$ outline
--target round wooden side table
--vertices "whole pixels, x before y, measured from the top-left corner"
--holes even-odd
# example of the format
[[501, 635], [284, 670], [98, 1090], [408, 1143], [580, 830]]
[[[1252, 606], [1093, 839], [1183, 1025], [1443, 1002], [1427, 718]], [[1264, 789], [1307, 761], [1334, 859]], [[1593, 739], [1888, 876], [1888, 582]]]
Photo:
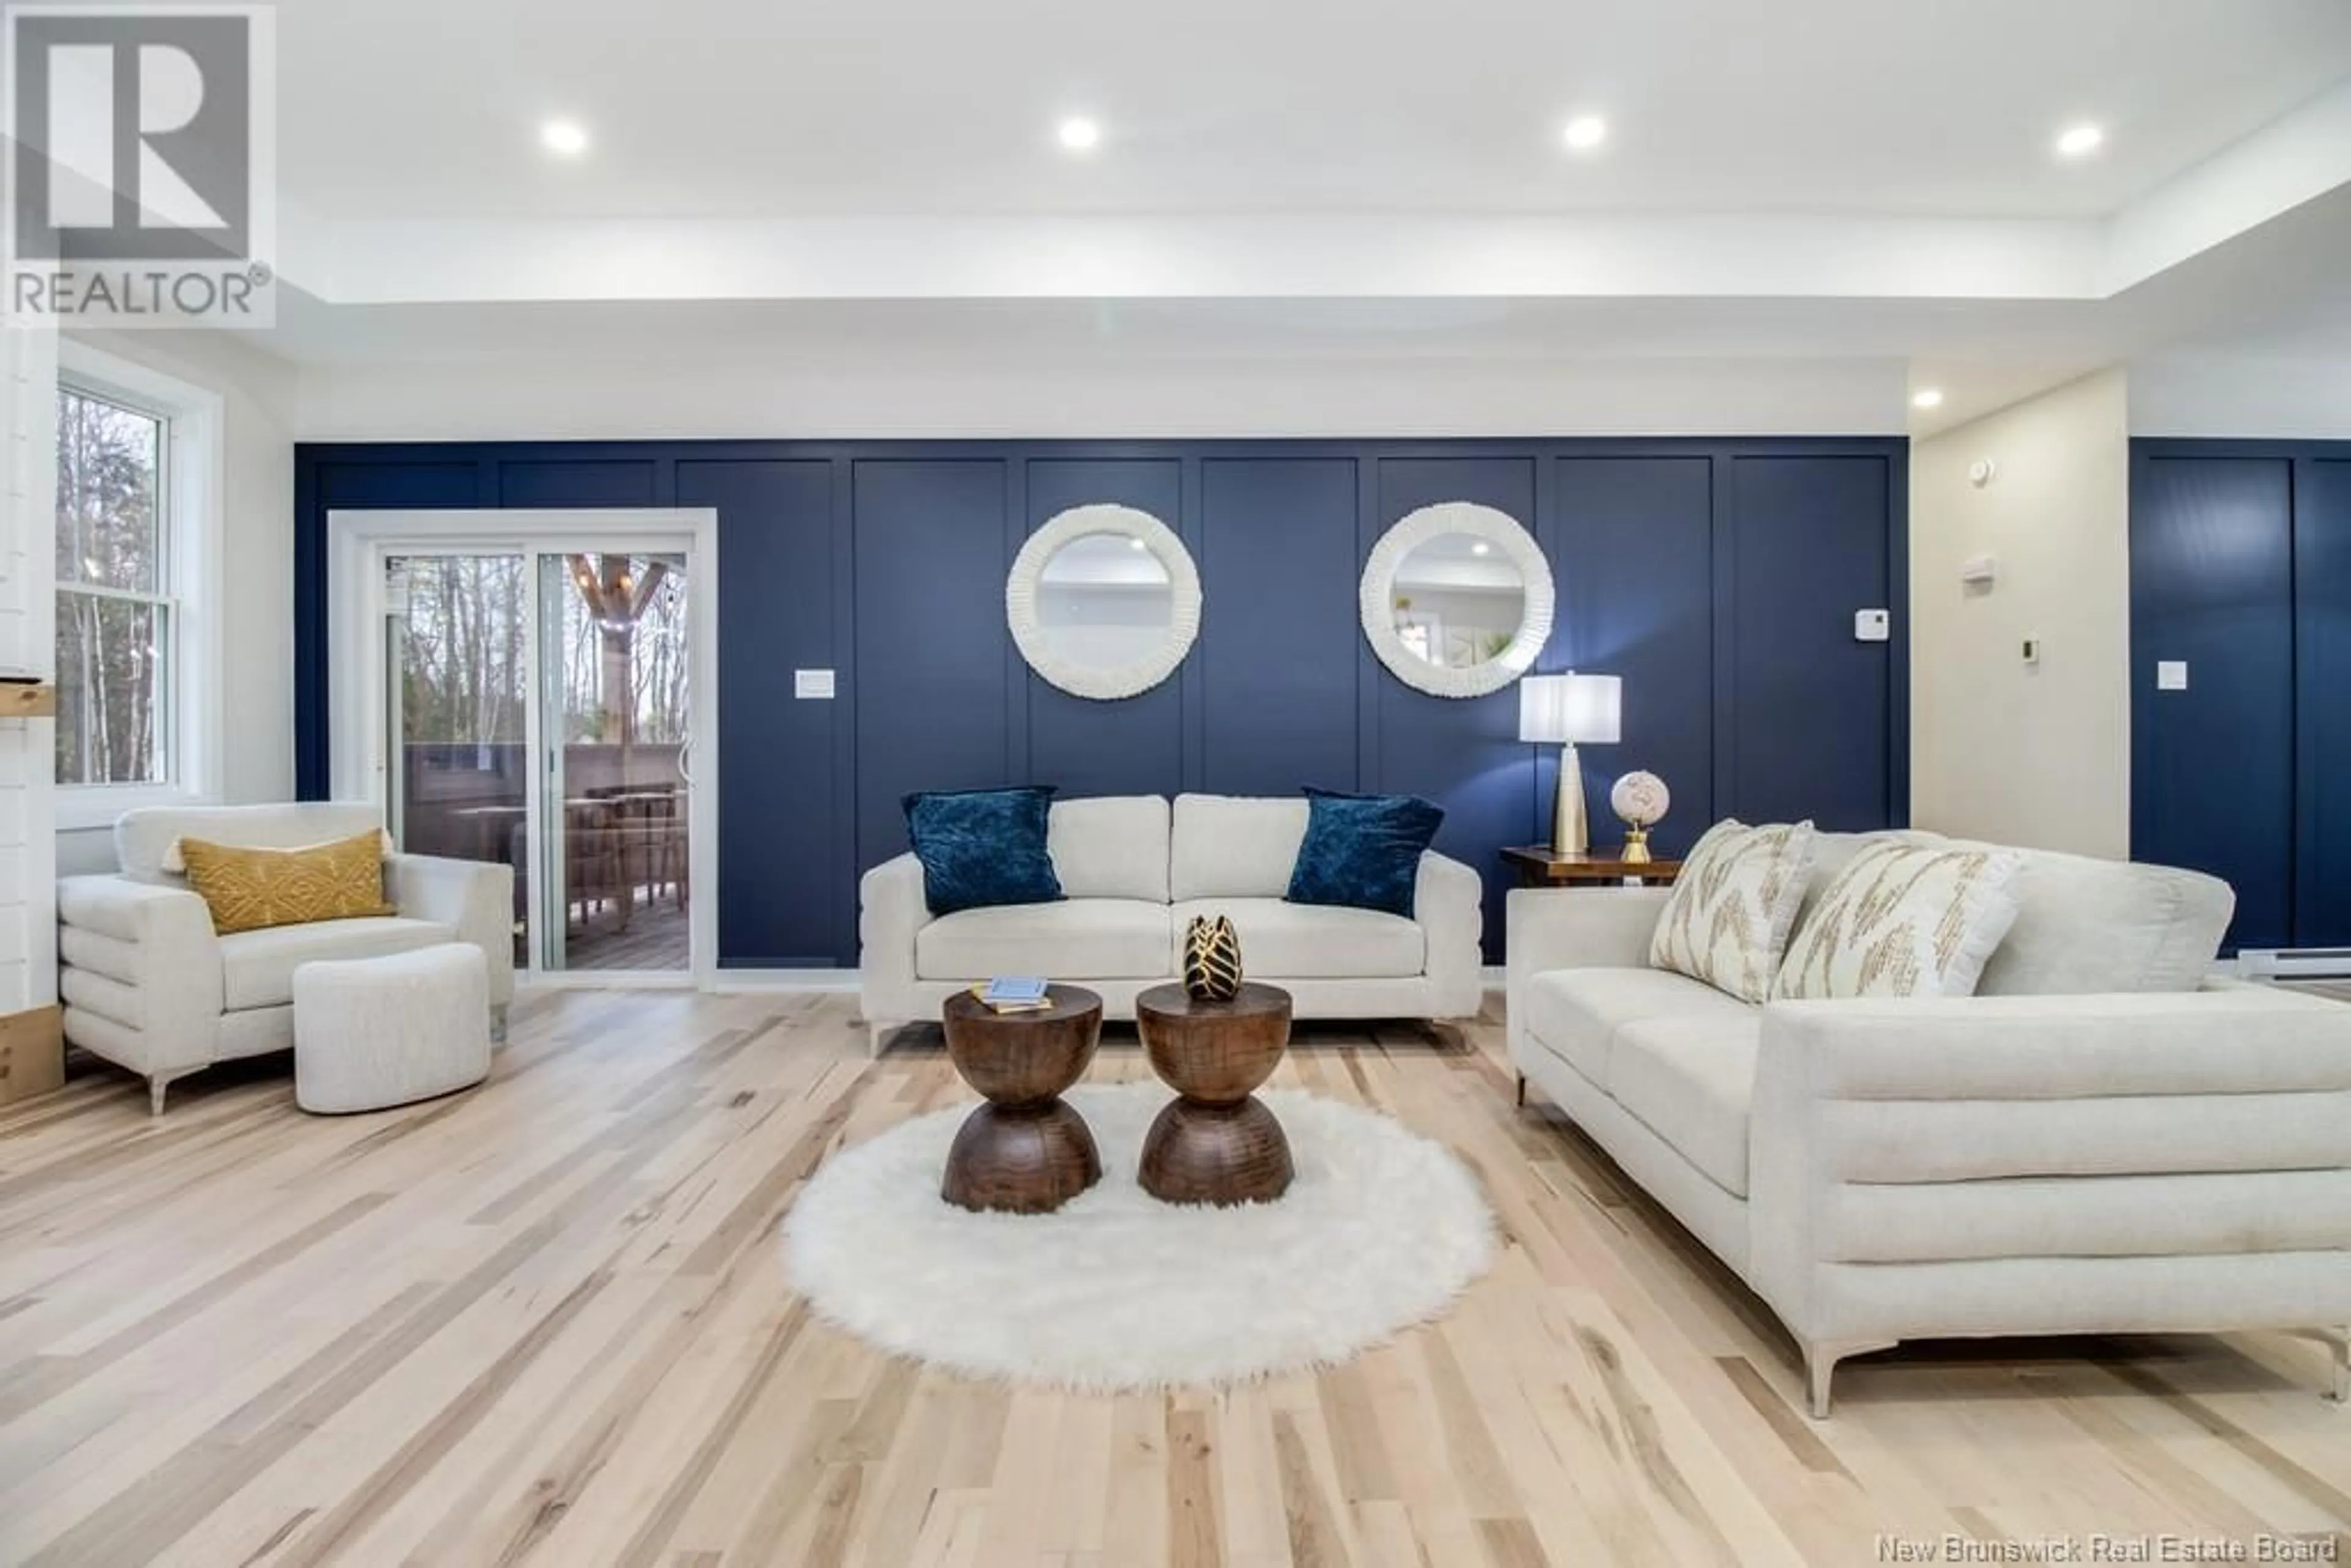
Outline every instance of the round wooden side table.
[[1274, 1113], [1252, 1094], [1275, 1069], [1287, 1044], [1292, 1012], [1290, 994], [1274, 986], [1247, 982], [1230, 1002], [1196, 1001], [1179, 984], [1151, 988], [1136, 998], [1136, 1022], [1152, 1067], [1179, 1096], [1162, 1111], [1145, 1136], [1138, 1177], [1144, 1189], [1167, 1203], [1225, 1205], [1274, 1200], [1287, 1191], [1294, 1176], [1287, 1137]]
[[941, 1190], [944, 1200], [971, 1210], [1040, 1213], [1054, 1210], [1098, 1181], [1102, 1168], [1094, 1139], [1081, 1115], [1058, 1096], [1081, 1077], [1098, 1048], [1102, 1021], [1102, 998], [1081, 987], [1051, 986], [1049, 1009], [999, 1014], [968, 992], [958, 992], [944, 1003], [943, 1020], [949, 1053], [960, 1075], [986, 1099], [959, 1128], [946, 1162]]

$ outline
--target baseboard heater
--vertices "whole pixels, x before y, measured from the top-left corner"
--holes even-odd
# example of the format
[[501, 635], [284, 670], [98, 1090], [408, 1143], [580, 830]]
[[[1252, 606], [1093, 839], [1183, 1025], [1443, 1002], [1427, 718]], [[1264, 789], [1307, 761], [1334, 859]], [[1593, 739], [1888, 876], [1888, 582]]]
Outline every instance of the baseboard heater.
[[2237, 957], [2238, 972], [2243, 977], [2290, 980], [2351, 978], [2351, 947], [2320, 947], [2294, 949], [2241, 950]]

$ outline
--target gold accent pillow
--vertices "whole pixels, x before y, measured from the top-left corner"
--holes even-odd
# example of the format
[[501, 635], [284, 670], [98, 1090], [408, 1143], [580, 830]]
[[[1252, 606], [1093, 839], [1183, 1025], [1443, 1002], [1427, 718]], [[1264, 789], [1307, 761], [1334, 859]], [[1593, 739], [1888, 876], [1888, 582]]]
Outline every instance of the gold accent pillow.
[[1653, 936], [1650, 965], [1699, 980], [1740, 999], [1759, 1004], [1769, 1001], [1806, 887], [1813, 850], [1814, 827], [1810, 821], [1752, 827], [1729, 819], [1710, 829], [1689, 852]]
[[1964, 997], [1973, 995], [1984, 967], [2018, 916], [2020, 905], [2011, 889], [2022, 861], [2015, 852], [1983, 846], [1919, 845], [1893, 841], [1865, 846], [1823, 890], [1795, 935], [1779, 976], [1776, 995], [1784, 998], [1847, 998], [1871, 997]]
[[303, 848], [281, 850], [227, 846], [183, 837], [179, 843], [191, 887], [205, 900], [219, 935], [321, 921], [395, 915], [396, 909], [384, 899], [382, 836], [376, 829], [341, 840]]

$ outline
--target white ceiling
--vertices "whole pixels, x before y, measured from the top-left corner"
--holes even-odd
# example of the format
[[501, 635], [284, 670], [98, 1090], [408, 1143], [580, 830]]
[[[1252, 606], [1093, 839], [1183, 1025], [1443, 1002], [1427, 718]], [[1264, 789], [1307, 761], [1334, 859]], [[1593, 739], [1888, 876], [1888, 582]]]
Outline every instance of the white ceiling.
[[[1182, 5], [1064, 0], [884, 0], [820, 6], [767, 0], [291, 0], [279, 7], [283, 308], [262, 346], [329, 379], [378, 376], [380, 396], [446, 366], [495, 367], [543, 387], [700, 365], [858, 377], [926, 375], [943, 387], [1069, 368], [1133, 377], [1174, 365], [1389, 376], [1415, 363], [1521, 383], [1567, 366], [1720, 364], [1743, 387], [1721, 416], [1741, 419], [1771, 367], [1842, 366], [1885, 403], [1879, 423], [1927, 434], [2116, 360], [2158, 352], [2342, 354], [2351, 303], [2351, 0], [1189, 0]], [[558, 114], [580, 120], [594, 145], [569, 162], [540, 150], [538, 126]], [[1613, 134], [1589, 156], [1563, 150], [1559, 129], [1579, 112], [1604, 113]], [[1058, 118], [1098, 116], [1104, 144], [1081, 158], [1054, 144]], [[2109, 135], [2092, 159], [2055, 158], [2056, 131], [2086, 120]], [[1940, 409], [1910, 413], [1903, 385], [1943, 388]]]
[[[2108, 214], [2351, 74], [2351, 6], [2339, 0], [303, 0], [279, 6], [285, 189], [326, 217], [1496, 212], [1711, 212], [2076, 217]], [[595, 139], [590, 157], [562, 164], [540, 153], [535, 128], [556, 113], [579, 118]], [[1053, 143], [1056, 119], [1081, 110], [1100, 118], [1106, 141], [1095, 156], [1073, 160]], [[2084, 119], [2108, 128], [2107, 151], [2077, 164], [2051, 158], [2057, 130]], [[1605, 114], [1614, 133], [1595, 157], [1565, 154], [1559, 128], [1585, 110]]]

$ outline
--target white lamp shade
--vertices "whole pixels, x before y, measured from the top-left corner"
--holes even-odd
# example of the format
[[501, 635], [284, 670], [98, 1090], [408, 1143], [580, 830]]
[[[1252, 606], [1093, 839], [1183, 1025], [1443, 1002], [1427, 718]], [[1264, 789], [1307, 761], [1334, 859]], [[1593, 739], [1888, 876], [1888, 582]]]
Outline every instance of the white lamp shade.
[[1614, 744], [1620, 740], [1621, 682], [1618, 676], [1571, 674], [1525, 677], [1518, 684], [1520, 697], [1520, 738], [1523, 741], [1553, 744]]

